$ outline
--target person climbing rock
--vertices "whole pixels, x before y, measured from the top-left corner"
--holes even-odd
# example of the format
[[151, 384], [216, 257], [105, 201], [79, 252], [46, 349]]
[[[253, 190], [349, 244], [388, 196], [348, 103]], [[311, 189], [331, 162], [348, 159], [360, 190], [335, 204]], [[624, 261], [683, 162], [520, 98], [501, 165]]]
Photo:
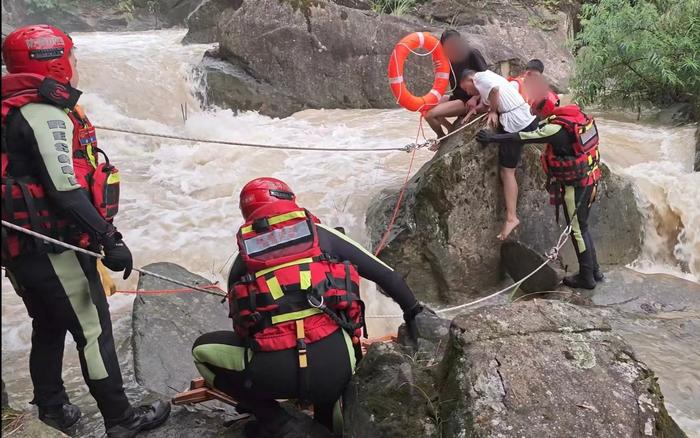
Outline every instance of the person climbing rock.
[[234, 330], [204, 334], [194, 342], [192, 352], [196, 366], [208, 385], [233, 397], [257, 418], [245, 426], [246, 437], [287, 436], [302, 427], [303, 423], [285, 411], [275, 399], [298, 399], [313, 404], [316, 423], [327, 436], [330, 432], [319, 425], [338, 431], [339, 400], [353, 373], [355, 365], [361, 354], [359, 338], [365, 330], [364, 305], [360, 297], [360, 277], [375, 281], [403, 310], [409, 336], [415, 343], [417, 338], [416, 317], [423, 309], [401, 276], [357, 243], [336, 229], [321, 224], [315, 216], [297, 205], [295, 195], [286, 183], [273, 178], [258, 178], [245, 185], [240, 193], [240, 206], [245, 222], [237, 233], [239, 252], [228, 277], [230, 309]]
[[[441, 36], [440, 41], [451, 64], [450, 87], [452, 95], [443, 97], [440, 103], [425, 114], [425, 119], [439, 138], [446, 134], [443, 128], [446, 128], [448, 132], [454, 129], [462, 118], [467, 119], [466, 115], [475, 109], [478, 104], [478, 94], [469, 93], [459, 87], [457, 75], [465, 69], [480, 71], [487, 70], [488, 66], [483, 56], [479, 50], [468, 46], [458, 31], [448, 28]], [[451, 123], [446, 119], [450, 117], [457, 117], [456, 123]], [[439, 147], [439, 143], [430, 149], [436, 151]]]
[[[537, 117], [531, 114], [530, 106], [505, 78], [489, 70], [481, 72], [467, 69], [461, 72], [460, 81], [460, 87], [468, 93], [481, 96], [481, 103], [477, 111], [488, 110], [487, 124], [493, 128], [499, 128], [500, 132], [513, 133], [533, 131], [537, 128]], [[518, 142], [502, 142], [499, 146], [499, 153], [500, 175], [503, 187], [506, 210], [506, 219], [497, 238], [504, 241], [520, 223], [517, 214], [518, 187], [515, 172], [521, 158], [524, 143]]]
[[559, 96], [552, 90], [543, 75], [544, 71], [544, 63], [538, 59], [531, 59], [527, 64], [523, 74], [516, 77], [509, 77], [508, 80], [528, 103], [531, 107], [533, 113], [534, 114], [532, 107], [535, 103], [539, 102], [544, 98], [550, 100], [552, 105], [559, 106], [560, 102]]
[[547, 143], [542, 159], [543, 166], [549, 180], [550, 201], [557, 207], [562, 204], [567, 224], [571, 224], [571, 235], [579, 265], [579, 274], [564, 278], [564, 285], [576, 288], [594, 289], [597, 281], [602, 281], [604, 277], [597, 260], [594, 242], [590, 233], [588, 223], [591, 207], [597, 194], [597, 183], [600, 178], [598, 139], [597, 129], [592, 118], [583, 113], [577, 105], [557, 107], [548, 99], [542, 99], [534, 108], [536, 113], [542, 120], [535, 131], [497, 134], [484, 130], [477, 132], [477, 140], [484, 143], [514, 144], [537, 143]]
[[[118, 210], [119, 173], [107, 159], [100, 164], [95, 130], [77, 103], [81, 93], [77, 88], [79, 76], [71, 38], [56, 27], [45, 25], [32, 25], [17, 29], [7, 36], [2, 46], [2, 54], [9, 73], [2, 78], [2, 219], [28, 229], [94, 251], [104, 251], [103, 264], [111, 270], [121, 272], [126, 280], [132, 269], [132, 255], [111, 221]], [[80, 420], [81, 410], [69, 401], [62, 379], [62, 365], [66, 333], [70, 332], [76, 342], [84, 379], [103, 417], [107, 435], [111, 438], [134, 437], [140, 431], [156, 427], [166, 420], [170, 411], [170, 403], [159, 401], [141, 407], [132, 407], [125, 394], [113, 336], [109, 310], [98, 272], [95, 258], [42, 241], [2, 227], [2, 263], [16, 291], [21, 297], [32, 320], [32, 343], [29, 364], [34, 391], [33, 404], [37, 405], [40, 420], [53, 427], [65, 431]]]

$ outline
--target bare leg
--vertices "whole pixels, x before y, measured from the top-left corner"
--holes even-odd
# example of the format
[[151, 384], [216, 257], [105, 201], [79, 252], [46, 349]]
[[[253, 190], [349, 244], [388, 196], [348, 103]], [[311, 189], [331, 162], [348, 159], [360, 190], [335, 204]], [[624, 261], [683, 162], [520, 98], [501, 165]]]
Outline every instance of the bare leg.
[[517, 216], [517, 209], [518, 187], [515, 175], [516, 169], [501, 167], [500, 174], [503, 186], [506, 209], [506, 220], [500, 232], [497, 237], [500, 240], [505, 240], [514, 229], [518, 226], [520, 222]]
[[460, 100], [453, 100], [455, 101], [450, 101], [439, 104], [426, 113], [425, 118], [427, 122], [438, 136], [441, 137], [445, 135], [443, 128], [443, 126], [451, 127], [451, 123], [447, 122], [446, 117], [456, 117], [465, 114], [467, 110], [465, 103]]

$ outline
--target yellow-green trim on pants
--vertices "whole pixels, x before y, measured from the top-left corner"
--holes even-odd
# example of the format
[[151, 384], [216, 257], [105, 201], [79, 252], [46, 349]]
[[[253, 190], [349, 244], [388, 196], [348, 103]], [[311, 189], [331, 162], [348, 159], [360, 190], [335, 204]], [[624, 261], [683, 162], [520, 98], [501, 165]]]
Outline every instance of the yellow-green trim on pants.
[[[215, 376], [213, 372], [207, 368], [206, 363], [222, 368], [235, 371], [245, 371], [245, 360], [246, 348], [241, 346], [235, 346], [224, 344], [204, 344], [198, 346], [193, 349], [192, 354], [197, 368], [202, 376], [209, 385], [213, 386]], [[248, 350], [249, 361], [253, 355], [252, 351]]]
[[583, 237], [577, 215], [575, 217], [576, 205], [575, 193], [576, 187], [567, 185], [563, 187], [565, 190], [564, 199], [568, 217], [571, 222], [573, 238], [576, 240], [576, 244], [580, 253], [586, 252], [586, 245]]
[[48, 254], [48, 257], [59, 280], [79, 321], [86, 343], [83, 348], [83, 352], [87, 366], [89, 380], [99, 380], [106, 379], [108, 375], [100, 350], [98, 339], [102, 332], [97, 309], [91, 298], [89, 281], [85, 276], [79, 261], [74, 251], [68, 251], [58, 254]]

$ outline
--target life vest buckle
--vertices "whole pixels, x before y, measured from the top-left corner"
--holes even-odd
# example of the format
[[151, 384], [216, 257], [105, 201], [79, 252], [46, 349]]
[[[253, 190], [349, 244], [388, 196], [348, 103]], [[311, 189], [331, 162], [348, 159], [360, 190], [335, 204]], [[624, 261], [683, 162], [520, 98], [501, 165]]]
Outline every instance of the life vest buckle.
[[256, 276], [250, 273], [248, 273], [241, 277], [240, 282], [247, 284], [254, 283], [256, 282]]
[[310, 305], [315, 308], [320, 309], [324, 308], [325, 307], [324, 302], [324, 297], [322, 294], [320, 297], [320, 301], [319, 298], [312, 294], [308, 294], [307, 296], [307, 300]]
[[267, 217], [262, 217], [264, 218], [260, 218], [253, 221], [252, 226], [253, 230], [257, 233], [265, 232], [269, 230], [270, 229], [270, 225]]

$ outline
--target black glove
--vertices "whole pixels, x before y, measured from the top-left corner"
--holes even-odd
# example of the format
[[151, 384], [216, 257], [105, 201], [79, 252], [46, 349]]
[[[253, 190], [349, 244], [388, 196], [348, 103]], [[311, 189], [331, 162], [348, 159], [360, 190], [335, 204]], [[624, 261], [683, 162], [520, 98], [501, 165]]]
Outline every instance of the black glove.
[[405, 312], [403, 316], [406, 324], [406, 332], [409, 340], [414, 347], [417, 347], [419, 332], [416, 321], [416, 316], [424, 310], [423, 306], [417, 302], [409, 311]]
[[492, 134], [490, 131], [483, 129], [479, 131], [478, 131], [476, 135], [476, 140], [481, 143], [483, 144], [487, 144], [491, 142], [491, 138]]
[[116, 231], [105, 237], [102, 243], [105, 256], [102, 261], [105, 266], [112, 271], [117, 272], [124, 271], [123, 279], [127, 279], [130, 275], [133, 268], [133, 259], [130, 250], [122, 240], [121, 234]]

